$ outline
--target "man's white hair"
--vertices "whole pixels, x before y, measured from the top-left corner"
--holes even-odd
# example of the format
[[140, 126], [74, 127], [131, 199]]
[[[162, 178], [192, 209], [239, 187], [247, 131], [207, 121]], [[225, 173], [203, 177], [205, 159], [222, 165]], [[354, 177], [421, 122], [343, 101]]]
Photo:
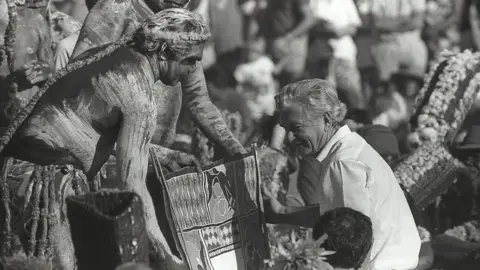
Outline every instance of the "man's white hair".
[[307, 115], [315, 118], [320, 117], [326, 113], [329, 113], [334, 123], [339, 124], [344, 118], [347, 110], [346, 105], [339, 100], [337, 91], [331, 83], [325, 80], [317, 79], [310, 79], [296, 82], [284, 86], [279, 94], [275, 96], [276, 104], [278, 109], [289, 106], [294, 103], [300, 104], [307, 114]]

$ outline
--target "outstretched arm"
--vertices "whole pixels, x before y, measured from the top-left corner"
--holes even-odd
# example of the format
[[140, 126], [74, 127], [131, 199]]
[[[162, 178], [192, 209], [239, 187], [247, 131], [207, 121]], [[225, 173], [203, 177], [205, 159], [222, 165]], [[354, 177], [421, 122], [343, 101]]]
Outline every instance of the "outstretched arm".
[[208, 139], [223, 147], [230, 155], [241, 153], [242, 154], [246, 153], [246, 151], [239, 141], [236, 139], [228, 128], [219, 111], [212, 103], [209, 97], [204, 76], [203, 69], [200, 63], [197, 63], [197, 67], [195, 71], [183, 77], [181, 81], [184, 96], [194, 121], [196, 122]]
[[131, 1], [128, 0], [124, 1], [99, 0], [89, 12], [80, 31], [79, 38], [72, 54], [70, 62], [78, 56], [89, 49], [117, 41], [121, 36], [124, 30], [128, 15], [128, 11], [131, 5]]
[[123, 110], [122, 120], [117, 142], [116, 150], [117, 158], [117, 177], [118, 181], [122, 181], [122, 185], [124, 189], [137, 193], [142, 199], [147, 232], [155, 252], [161, 259], [170, 258], [173, 256], [167, 242], [160, 229], [157, 219], [152, 198], [147, 190], [146, 179], [148, 166], [149, 150], [149, 143], [154, 133], [156, 122], [156, 112], [154, 106], [141, 102], [135, 101], [128, 104]]

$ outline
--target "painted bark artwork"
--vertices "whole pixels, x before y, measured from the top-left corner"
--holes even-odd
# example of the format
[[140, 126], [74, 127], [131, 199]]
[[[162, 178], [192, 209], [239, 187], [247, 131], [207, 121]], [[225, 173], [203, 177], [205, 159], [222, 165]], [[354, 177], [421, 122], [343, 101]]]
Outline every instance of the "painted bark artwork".
[[265, 269], [264, 260], [269, 257], [267, 234], [262, 212], [260, 186], [257, 162], [255, 154], [248, 154], [237, 160], [206, 167], [200, 177], [195, 171], [187, 169], [168, 175], [161, 181], [167, 194], [166, 203], [170, 213], [170, 223], [174, 228], [177, 244], [184, 260], [192, 270], [250, 270]]

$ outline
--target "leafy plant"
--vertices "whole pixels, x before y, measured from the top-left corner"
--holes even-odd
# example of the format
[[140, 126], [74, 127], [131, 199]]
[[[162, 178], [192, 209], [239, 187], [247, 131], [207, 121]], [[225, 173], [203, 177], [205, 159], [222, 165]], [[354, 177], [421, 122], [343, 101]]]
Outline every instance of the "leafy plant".
[[280, 267], [277, 269], [290, 270], [333, 270], [333, 267], [326, 261], [326, 257], [335, 253], [332, 251], [328, 251], [322, 247], [328, 236], [324, 235], [317, 240], [313, 239], [311, 231], [307, 231], [306, 237], [301, 237], [296, 230], [292, 229], [289, 235], [286, 239], [281, 237], [275, 237], [270, 239], [276, 244], [271, 245], [271, 250], [272, 258], [265, 261], [269, 266]]

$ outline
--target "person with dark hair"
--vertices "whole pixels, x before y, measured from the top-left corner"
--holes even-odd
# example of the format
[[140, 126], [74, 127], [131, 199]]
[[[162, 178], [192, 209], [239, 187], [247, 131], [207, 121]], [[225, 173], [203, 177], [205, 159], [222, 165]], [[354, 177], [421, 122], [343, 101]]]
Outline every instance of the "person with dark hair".
[[347, 112], [343, 121], [343, 124], [347, 125], [352, 131], [355, 131], [360, 128], [366, 125], [370, 125], [373, 123], [373, 119], [369, 111], [364, 109], [349, 109]]
[[313, 236], [315, 240], [326, 234], [328, 238], [322, 247], [330, 251], [335, 251], [335, 253], [326, 257], [326, 261], [335, 268], [355, 269], [359, 269], [362, 265], [373, 244], [373, 234], [372, 223], [369, 217], [353, 209], [346, 207], [341, 207], [325, 212], [322, 216], [313, 229]]

